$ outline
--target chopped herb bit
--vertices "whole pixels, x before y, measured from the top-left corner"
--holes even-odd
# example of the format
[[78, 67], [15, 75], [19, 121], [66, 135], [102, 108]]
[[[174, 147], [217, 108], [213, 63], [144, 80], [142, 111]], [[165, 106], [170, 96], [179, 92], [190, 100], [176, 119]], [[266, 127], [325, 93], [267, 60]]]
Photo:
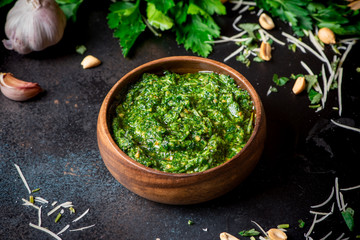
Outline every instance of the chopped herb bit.
[[356, 235], [356, 239], [360, 239], [360, 235]]
[[76, 52], [80, 54], [84, 54], [87, 49], [84, 45], [79, 45], [77, 46], [76, 47]]
[[319, 104], [316, 105], [309, 105], [309, 108], [314, 109], [316, 109], [322, 106]]
[[251, 63], [251, 62], [245, 55], [241, 54], [240, 55], [236, 57], [236, 61], [237, 60], [246, 65], [246, 67], [249, 67]]
[[272, 87], [272, 85], [269, 89], [269, 91], [274, 92], [278, 92], [278, 89], [276, 87]]
[[360, 67], [357, 67], [356, 70], [359, 74], [360, 72]]
[[55, 223], [57, 223], [60, 219], [62, 216], [61, 212], [60, 214], [59, 212], [55, 219]]
[[188, 220], [188, 225], [193, 225], [195, 223], [191, 220]]
[[69, 207], [70, 213], [75, 213], [75, 209], [73, 207]]
[[310, 89], [309, 94], [308, 92], [308, 97], [311, 102], [311, 104], [316, 104], [320, 102], [322, 97], [322, 94], [313, 89]]
[[34, 203], [34, 198], [31, 194], [29, 197], [29, 202]]
[[32, 193], [38, 192], [40, 189], [41, 188], [37, 188], [33, 190], [32, 189]]
[[258, 56], [257, 56], [253, 58], [253, 61], [256, 62], [264, 62], [264, 60]]
[[273, 92], [278, 92], [278, 89], [276, 87], [270, 86], [267, 93], [267, 96], [271, 94]]
[[290, 78], [294, 80], [295, 80], [300, 77], [304, 77], [304, 75], [303, 74], [299, 74], [295, 75], [296, 74], [291, 74]]
[[305, 75], [305, 80], [308, 82], [307, 87], [307, 92], [309, 92], [313, 87], [315, 85], [318, 83], [317, 76], [318, 75]]
[[344, 219], [346, 224], [351, 232], [352, 230], [353, 232], [354, 226], [354, 210], [351, 208], [349, 207], [345, 209], [346, 210], [341, 212], [341, 213]]
[[304, 228], [305, 224], [305, 222], [301, 219], [298, 220], [299, 226], [299, 228]]
[[285, 229], [289, 228], [289, 224], [281, 224], [276, 227], [279, 228]]
[[251, 230], [244, 230], [240, 232], [239, 233], [240, 236], [248, 237], [249, 236], [257, 236], [261, 233], [259, 232], [254, 229], [249, 229]]
[[254, 33], [254, 31], [258, 30], [259, 28], [260, 30], [260, 25], [256, 23], [244, 23], [237, 25], [242, 29], [248, 33], [249, 37], [253, 39], [257, 39]]
[[273, 77], [273, 81], [276, 85], [280, 86], [284, 86], [289, 80], [289, 78], [285, 77], [281, 77], [279, 78], [277, 74], [274, 74]]
[[296, 51], [297, 45], [293, 43], [294, 44], [289, 44], [288, 47], [288, 49], [295, 53]]

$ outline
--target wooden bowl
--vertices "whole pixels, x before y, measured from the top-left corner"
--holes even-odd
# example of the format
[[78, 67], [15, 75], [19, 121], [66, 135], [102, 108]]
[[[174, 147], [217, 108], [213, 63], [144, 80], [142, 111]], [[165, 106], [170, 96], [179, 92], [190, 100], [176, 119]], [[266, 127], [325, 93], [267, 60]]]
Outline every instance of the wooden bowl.
[[[266, 132], [266, 124], [265, 113], [260, 99], [255, 90], [245, 77], [235, 70], [225, 64], [212, 60], [198, 57], [186, 56], [177, 56], [164, 58], [149, 62], [138, 67], [128, 73], [124, 76], [114, 85], [105, 98], [103, 102], [99, 113], [97, 125], [97, 136], [100, 153], [106, 166], [112, 175], [124, 186], [131, 191], [147, 199], [161, 203], [179, 205], [192, 204], [204, 202], [220, 196], [230, 191], [249, 175], [257, 163], [261, 155], [263, 150]], [[115, 96], [126, 91], [128, 85], [138, 81], [143, 73], [151, 73], [162, 74], [166, 70], [181, 74], [191, 72], [205, 71], [210, 71], [231, 76], [241, 88], [245, 89], [249, 92], [254, 103], [256, 114], [255, 126], [252, 135], [243, 149], [230, 160], [216, 167], [202, 172], [189, 174], [183, 173], [179, 174], [162, 172], [145, 166], [128, 157], [117, 145], [113, 139], [111, 133], [111, 120], [114, 115], [114, 106]]]

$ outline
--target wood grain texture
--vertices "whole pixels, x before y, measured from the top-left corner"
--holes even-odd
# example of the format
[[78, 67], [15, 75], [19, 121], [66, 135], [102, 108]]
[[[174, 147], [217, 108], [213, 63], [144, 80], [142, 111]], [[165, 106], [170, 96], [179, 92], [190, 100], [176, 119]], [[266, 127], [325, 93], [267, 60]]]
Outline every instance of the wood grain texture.
[[[97, 131], [98, 146], [103, 160], [110, 173], [124, 186], [131, 191], [145, 198], [153, 201], [167, 204], [182, 205], [200, 203], [216, 198], [230, 191], [249, 175], [256, 165], [263, 151], [266, 134], [266, 121], [264, 109], [260, 99], [255, 90], [245, 77], [235, 70], [224, 64], [213, 60], [198, 57], [186, 56], [176, 56], [159, 59], [140, 66], [131, 71], [119, 80], [108, 93], [103, 102], [98, 116]], [[250, 94], [254, 102], [256, 113], [256, 119], [253, 133], [245, 147], [236, 155], [232, 159], [221, 165], [200, 173], [184, 174], [165, 173], [145, 166], [133, 160], [124, 153], [116, 144], [111, 135], [111, 117], [114, 111], [113, 107], [115, 98], [120, 92], [125, 90], [128, 85], [137, 81], [143, 73], [155, 73], [160, 74], [164, 72], [166, 70], [182, 74], [185, 73], [203, 71], [210, 71], [231, 76], [239, 86], [247, 90]]]

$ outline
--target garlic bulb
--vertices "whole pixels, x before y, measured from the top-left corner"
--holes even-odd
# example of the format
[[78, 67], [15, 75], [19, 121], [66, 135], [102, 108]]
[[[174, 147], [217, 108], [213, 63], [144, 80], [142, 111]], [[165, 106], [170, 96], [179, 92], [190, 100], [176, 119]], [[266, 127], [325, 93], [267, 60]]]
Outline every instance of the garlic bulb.
[[3, 41], [5, 48], [16, 51], [21, 54], [26, 54], [35, 51], [40, 51], [59, 42], [63, 35], [66, 23], [66, 16], [54, 0], [18, 0], [8, 14], [6, 19], [5, 30], [6, 35], [9, 39]]
[[23, 81], [16, 78], [10, 73], [0, 73], [0, 89], [3, 94], [8, 98], [15, 101], [25, 101], [35, 96], [44, 90], [36, 83], [28, 82]]

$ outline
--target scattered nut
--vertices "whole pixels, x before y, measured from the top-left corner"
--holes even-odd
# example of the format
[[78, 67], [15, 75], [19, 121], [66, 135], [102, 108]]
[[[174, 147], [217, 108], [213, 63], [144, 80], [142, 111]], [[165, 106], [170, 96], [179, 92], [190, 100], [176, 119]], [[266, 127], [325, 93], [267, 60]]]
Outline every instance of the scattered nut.
[[266, 61], [269, 61], [270, 60], [272, 56], [271, 55], [271, 46], [270, 44], [266, 42], [262, 42], [261, 46], [260, 47], [260, 58]]
[[318, 32], [318, 36], [321, 41], [326, 44], [334, 44], [336, 43], [335, 39], [335, 35], [333, 31], [331, 29], [324, 27], [325, 28], [321, 28]]
[[351, 9], [355, 11], [359, 9], [360, 9], [360, 1], [359, 0], [355, 0], [357, 1], [354, 1], [348, 4], [347, 6], [351, 8]]
[[295, 82], [292, 89], [293, 93], [296, 95], [300, 93], [304, 90], [305, 90], [306, 84], [305, 78], [303, 77], [298, 77]]
[[271, 17], [264, 13], [262, 13], [259, 18], [259, 23], [263, 29], [270, 30], [274, 28], [275, 26], [275, 25]]
[[287, 235], [282, 231], [278, 229], [274, 228], [271, 229], [267, 232], [269, 236], [270, 240], [287, 240]]
[[91, 55], [86, 56], [82, 61], [81, 64], [83, 67], [83, 69], [86, 69], [95, 67], [101, 64], [101, 61], [97, 58]]
[[228, 233], [224, 232], [220, 234], [220, 239], [223, 240], [239, 240], [239, 239]]

